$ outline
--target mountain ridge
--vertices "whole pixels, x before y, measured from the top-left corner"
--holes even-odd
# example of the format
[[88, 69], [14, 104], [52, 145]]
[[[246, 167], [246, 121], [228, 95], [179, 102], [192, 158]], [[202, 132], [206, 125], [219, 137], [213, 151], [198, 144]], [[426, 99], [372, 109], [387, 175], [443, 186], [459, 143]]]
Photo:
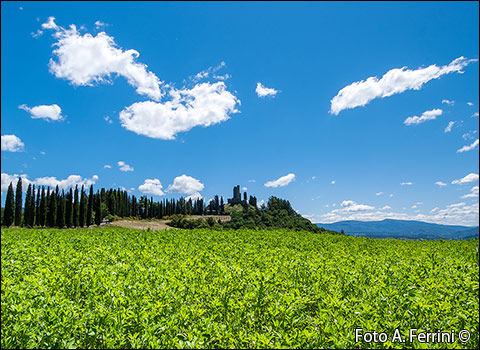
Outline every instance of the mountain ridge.
[[347, 235], [371, 237], [372, 238], [394, 238], [417, 239], [463, 239], [478, 238], [479, 234], [479, 226], [446, 225], [430, 223], [416, 220], [407, 220], [385, 219], [378, 221], [369, 221], [347, 220], [328, 224], [316, 223], [316, 225], [323, 228], [340, 232], [343, 230]]

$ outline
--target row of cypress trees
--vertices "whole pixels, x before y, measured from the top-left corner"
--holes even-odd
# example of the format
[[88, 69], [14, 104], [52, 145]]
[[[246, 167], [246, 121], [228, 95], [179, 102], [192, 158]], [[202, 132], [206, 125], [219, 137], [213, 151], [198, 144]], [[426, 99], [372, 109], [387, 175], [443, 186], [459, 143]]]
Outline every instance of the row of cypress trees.
[[225, 214], [224, 199], [217, 196], [206, 206], [203, 199], [189, 200], [182, 198], [177, 200], [173, 199], [156, 202], [143, 196], [138, 200], [134, 195], [130, 195], [124, 190], [111, 189], [107, 190], [103, 188], [95, 193], [91, 184], [87, 195], [83, 184], [80, 190], [75, 185], [75, 189], [59, 190], [58, 184], [54, 190], [44, 186], [36, 188], [35, 185], [29, 184], [26, 192], [25, 203], [22, 217], [22, 179], [19, 178], [16, 187], [15, 196], [12, 182], [8, 187], [3, 214], [2, 224], [8, 227], [12, 225], [31, 227], [87, 227], [93, 224], [100, 225], [102, 219], [110, 216], [131, 217], [146, 219], [156, 218], [160, 219], [166, 216], [177, 214], [189, 215], [216, 214], [220, 215]]

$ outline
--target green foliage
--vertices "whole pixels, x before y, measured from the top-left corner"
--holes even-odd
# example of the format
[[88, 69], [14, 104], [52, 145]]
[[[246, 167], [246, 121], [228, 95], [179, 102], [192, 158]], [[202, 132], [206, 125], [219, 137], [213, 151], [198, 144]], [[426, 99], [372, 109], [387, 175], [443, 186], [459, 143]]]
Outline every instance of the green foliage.
[[20, 176], [17, 182], [15, 198], [15, 215], [14, 220], [15, 226], [22, 226], [22, 180]]
[[381, 240], [305, 232], [242, 230], [215, 231], [210, 229], [188, 230], [146, 231], [109, 228], [105, 229], [49, 230], [5, 229], [1, 231], [1, 265], [2, 277], [1, 300], [2, 348], [386, 348], [445, 348], [447, 344], [418, 343], [355, 343], [355, 328], [390, 333], [397, 327], [405, 337], [410, 328], [433, 332], [468, 329], [473, 337], [466, 343], [448, 344], [451, 348], [479, 348], [479, 308], [478, 241], [425, 241]]
[[267, 206], [259, 209], [255, 206], [246, 206], [243, 210], [231, 209], [231, 220], [227, 222], [223, 223], [223, 227], [229, 229], [233, 229], [248, 228], [252, 229], [257, 228], [261, 229], [272, 228], [284, 228], [299, 231], [307, 231], [324, 234], [325, 230], [313, 224], [308, 220], [304, 218], [293, 209], [288, 201], [271, 196], [269, 200]]
[[3, 224], [7, 227], [11, 226], [13, 224], [14, 220], [14, 197], [13, 186], [11, 182], [8, 188], [6, 199], [4, 212], [3, 215]]

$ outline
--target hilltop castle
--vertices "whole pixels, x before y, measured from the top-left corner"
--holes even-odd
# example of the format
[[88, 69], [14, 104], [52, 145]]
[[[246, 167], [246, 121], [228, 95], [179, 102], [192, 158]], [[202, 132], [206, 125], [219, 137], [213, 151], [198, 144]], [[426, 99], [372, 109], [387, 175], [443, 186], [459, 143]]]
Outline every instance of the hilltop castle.
[[228, 200], [228, 204], [232, 205], [241, 204], [247, 205], [247, 203], [252, 205], [256, 207], [257, 203], [257, 201], [256, 197], [254, 197], [250, 196], [250, 198], [247, 202], [247, 194], [246, 190], [243, 194], [243, 202], [240, 190], [240, 185], [238, 185], [233, 188], [233, 198], [229, 198]]

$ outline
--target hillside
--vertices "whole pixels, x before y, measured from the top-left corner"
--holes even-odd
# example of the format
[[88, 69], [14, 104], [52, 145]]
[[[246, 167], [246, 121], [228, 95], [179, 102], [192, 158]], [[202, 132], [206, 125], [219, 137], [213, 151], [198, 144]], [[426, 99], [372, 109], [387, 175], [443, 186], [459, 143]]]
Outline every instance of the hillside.
[[466, 239], [479, 237], [479, 227], [473, 227], [454, 225], [446, 225], [436, 224], [419, 221], [397, 220], [389, 219], [378, 221], [369, 221], [369, 222], [350, 220], [327, 224], [317, 223], [317, 226], [336, 231], [343, 231], [348, 235], [372, 237], [373, 238], [395, 238], [418, 239]]

